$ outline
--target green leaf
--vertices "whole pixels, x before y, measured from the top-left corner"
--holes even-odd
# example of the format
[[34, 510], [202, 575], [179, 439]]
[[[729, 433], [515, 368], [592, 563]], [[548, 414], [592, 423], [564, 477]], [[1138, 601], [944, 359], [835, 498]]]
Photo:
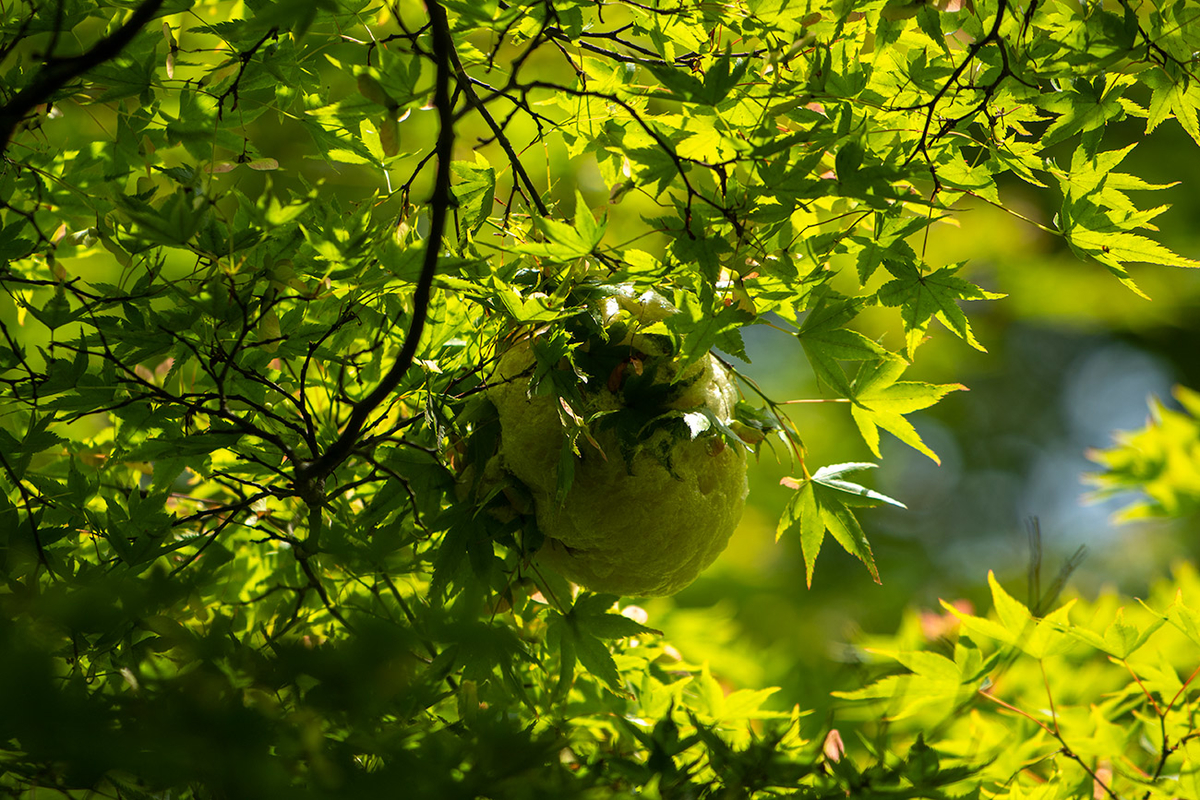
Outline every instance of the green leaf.
[[1066, 633], [1089, 644], [1115, 658], [1124, 660], [1140, 649], [1159, 628], [1167, 622], [1167, 618], [1156, 615], [1154, 620], [1144, 628], [1124, 622], [1124, 609], [1119, 607], [1115, 618], [1105, 630], [1103, 636], [1099, 635], [1092, 631], [1081, 627], [1069, 627], [1065, 629]]
[[25, 233], [26, 226], [24, 222], [15, 222], [4, 227], [0, 232], [0, 261], [14, 261], [24, 258], [34, 251], [35, 246], [32, 240], [21, 237], [20, 234]]
[[932, 406], [951, 391], [967, 391], [961, 384], [933, 384], [897, 380], [907, 368], [907, 364], [897, 359], [864, 366], [855, 380], [851, 394], [851, 414], [865, 442], [876, 456], [880, 457], [878, 428], [883, 428], [902, 441], [940, 464], [940, 458], [924, 444], [916, 430], [904, 415]]
[[1081, 258], [1092, 258], [1103, 264], [1132, 291], [1146, 298], [1124, 268], [1129, 261], [1190, 268], [1200, 267], [1200, 261], [1183, 257], [1149, 238], [1131, 231], [1155, 228], [1149, 221], [1166, 209], [1162, 207], [1139, 211], [1124, 192], [1131, 189], [1152, 190], [1168, 187], [1152, 185], [1132, 176], [1112, 171], [1132, 149], [1132, 145], [1121, 150], [1092, 152], [1081, 146], [1073, 154], [1070, 172], [1057, 175], [1065, 197], [1057, 221], [1071, 249]]
[[290, 31], [298, 40], [303, 38], [318, 16], [319, 12], [337, 13], [339, 8], [335, 0], [287, 0], [286, 2], [278, 1], [261, 8], [253, 18], [256, 27], [262, 30], [278, 28]]
[[1142, 79], [1152, 90], [1146, 125], [1146, 134], [1150, 133], [1164, 120], [1173, 116], [1196, 143], [1200, 145], [1200, 120], [1196, 111], [1200, 104], [1200, 83], [1193, 78], [1182, 76], [1171, 78], [1162, 68], [1155, 67], [1150, 69]]
[[625, 696], [629, 694], [625, 688], [611, 653], [601, 640], [592, 636], [578, 635], [574, 642], [574, 653], [580, 664], [591, 674], [603, 681], [616, 695]]
[[887, 719], [894, 720], [908, 718], [931, 707], [939, 707], [947, 714], [964, 695], [972, 694], [975, 688], [970, 685], [974, 676], [964, 669], [965, 665], [934, 652], [872, 649], [871, 654], [894, 660], [910, 670], [911, 674], [887, 676], [860, 690], [832, 692], [833, 696], [852, 701], [887, 701]]
[[954, 189], [968, 192], [990, 202], [1000, 205], [1001, 199], [991, 171], [993, 164], [989, 161], [969, 165], [962, 151], [947, 148], [938, 154], [934, 168], [939, 181]]
[[844, 397], [852, 396], [853, 389], [839, 361], [870, 361], [899, 358], [859, 332], [843, 327], [864, 307], [862, 298], [845, 298], [835, 293], [826, 291], [822, 293], [813, 307], [808, 313], [796, 334], [818, 379]]
[[27, 307], [30, 314], [52, 331], [71, 322], [80, 315], [82, 311], [72, 311], [70, 302], [62, 286], [57, 286], [49, 299], [40, 307], [31, 305]]
[[1072, 226], [1064, 231], [1068, 242], [1077, 253], [1094, 258], [1106, 266], [1119, 278], [1140, 295], [1145, 296], [1130, 281], [1124, 265], [1129, 262], [1147, 263], [1188, 268], [1200, 268], [1200, 261], [1183, 257], [1164, 246], [1147, 237], [1106, 226], [1099, 231], [1081, 226]]
[[647, 634], [662, 635], [661, 631], [642, 625], [631, 618], [611, 611], [618, 599], [615, 595], [584, 593], [577, 598], [569, 615], [583, 631], [601, 639], [618, 639]]
[[1137, 431], [1117, 432], [1113, 448], [1088, 450], [1088, 458], [1102, 466], [1102, 471], [1086, 475], [1085, 480], [1096, 488], [1092, 496], [1099, 499], [1136, 492], [1142, 499], [1129, 503], [1113, 516], [1118, 521], [1160, 516], [1181, 517], [1200, 507], [1200, 460], [1195, 455], [1200, 445], [1200, 395], [1183, 387], [1176, 387], [1173, 394], [1185, 410], [1177, 412], [1156, 399], [1151, 399], [1149, 418], [1145, 427]]
[[958, 618], [966, 630], [992, 638], [1014, 647], [1037, 660], [1067, 652], [1074, 646], [1073, 637], [1064, 632], [1071, 627], [1068, 616], [1073, 600], [1041, 619], [1034, 618], [1027, 607], [1008, 594], [998, 582], [993, 572], [989, 571], [988, 580], [999, 622], [968, 614], [942, 600], [943, 607]]
[[938, 269], [928, 274], [922, 273], [914, 262], [900, 263], [888, 261], [883, 264], [895, 278], [880, 288], [877, 295], [880, 302], [888, 306], [899, 306], [906, 333], [908, 358], [912, 359], [918, 346], [924, 338], [931, 319], [936, 317], [941, 323], [973, 347], [981, 351], [986, 350], [975, 338], [966, 316], [958, 305], [959, 300], [998, 299], [1006, 295], [986, 291], [960, 278], [955, 274], [963, 267], [962, 263]]
[[[878, 467], [876, 463], [866, 462], [853, 462], [825, 466], [818, 469], [812, 476], [813, 481], [827, 487], [855, 497], [866, 498], [859, 504], [866, 505], [873, 505], [877, 502], [882, 502], [901, 508], [906, 508], [904, 504], [881, 493], [866, 488], [856, 483], [844, 480], [843, 476], [866, 469], [873, 469]], [[852, 503], [853, 501], [847, 499], [843, 502]]]
[[658, 80], [676, 99], [687, 102], [694, 102], [711, 104], [712, 100], [706, 91], [703, 81], [689, 73], [666, 64], [653, 63], [648, 65], [649, 69]]
[[1125, 115], [1120, 100], [1121, 94], [1132, 81], [1129, 76], [1110, 74], [1093, 80], [1083, 79], [1073, 82], [1070, 91], [1040, 96], [1038, 105], [1058, 116], [1041, 136], [1040, 144], [1044, 149], [1078, 135], [1102, 130], [1108, 122]]
[[523, 296], [512, 286], [497, 286], [493, 291], [492, 298], [516, 323], [541, 322], [557, 319], [574, 314], [573, 310], [553, 307], [550, 298], [540, 293], [532, 293], [528, 296]]
[[1167, 610], [1166, 618], [1193, 643], [1200, 646], [1200, 614], [1184, 603], [1182, 590], [1177, 590], [1174, 600]]
[[496, 183], [495, 172], [485, 158], [477, 152], [475, 164], [459, 161], [451, 162], [451, 172], [453, 177], [452, 190], [457, 203], [458, 224], [467, 231], [474, 232], [480, 229], [491, 212], [493, 206]]
[[573, 225], [548, 218], [534, 217], [534, 224], [546, 239], [545, 243], [528, 243], [515, 246], [514, 251], [546, 258], [552, 261], [566, 262], [573, 261], [591, 254], [603, 238], [606, 226], [606, 219], [596, 222], [581, 194], [576, 194], [576, 209]]
[[669, 315], [663, 322], [664, 327], [683, 339], [676, 357], [680, 372], [706, 356], [726, 333], [736, 330], [754, 317], [736, 305], [722, 306], [714, 313], [705, 308], [692, 294], [686, 293], [682, 297], [678, 313]]
[[389, 97], [377, 78], [366, 71], [357, 75], [357, 85], [359, 92], [371, 102], [390, 108], [397, 104]]
[[916, 261], [916, 255], [907, 242], [907, 238], [925, 229], [942, 217], [932, 217], [928, 215], [909, 217], [897, 210], [889, 213], [880, 213], [875, 215], [875, 226], [870, 237], [858, 235], [851, 237], [860, 247], [857, 258], [857, 267], [860, 283], [865, 285], [882, 263], [889, 261], [904, 263]]
[[561, 695], [571, 683], [574, 663], [578, 661], [587, 671], [601, 680], [616, 694], [624, 696], [628, 695], [611, 653], [601, 639], [613, 639], [645, 634], [661, 634], [622, 615], [608, 612], [617, 600], [615, 596], [584, 593], [577, 598], [571, 610], [565, 615], [553, 611], [550, 616], [548, 634], [559, 652], [561, 672], [558, 691]]
[[598, 223], [581, 192], [576, 191], [575, 197], [574, 226], [581, 240], [588, 245], [588, 254], [598, 247], [604, 236], [607, 225], [607, 214], [603, 214]]
[[849, 506], [869, 506], [882, 502], [903, 507], [898, 501], [854, 483], [843, 480], [843, 475], [877, 465], [866, 463], [845, 463], [821, 468], [809, 478], [804, 480], [785, 478], [780, 483], [797, 491], [789, 501], [777, 525], [776, 540], [798, 528], [806, 566], [806, 581], [811, 588], [816, 560], [827, 532], [849, 553], [863, 561], [876, 583], [881, 583], [868, 541]]
[[696, 688], [697, 701], [693, 709], [699, 716], [717, 723], [741, 722], [747, 720], [780, 718], [788, 715], [762, 709], [761, 706], [773, 695], [779, 691], [778, 686], [759, 690], [743, 689], [726, 694], [719, 681], [712, 676], [710, 667], [705, 663], [692, 683]]

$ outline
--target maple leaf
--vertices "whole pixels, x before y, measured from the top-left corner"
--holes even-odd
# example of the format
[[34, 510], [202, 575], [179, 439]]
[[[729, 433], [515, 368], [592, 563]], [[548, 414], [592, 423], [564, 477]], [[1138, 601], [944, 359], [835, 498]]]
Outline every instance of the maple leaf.
[[1004, 297], [1003, 293], [989, 292], [955, 275], [965, 262], [941, 268], [929, 274], [923, 274], [914, 263], [901, 263], [885, 261], [884, 265], [894, 278], [879, 289], [876, 297], [886, 306], [900, 306], [906, 333], [908, 359], [912, 359], [918, 346], [924, 337], [931, 319], [935, 317], [944, 325], [974, 348], [986, 352], [985, 348], [976, 340], [966, 316], [956, 302], [966, 300], [998, 299]]
[[1125, 262], [1141, 262], [1188, 268], [1200, 268], [1200, 262], [1183, 257], [1164, 246], [1147, 237], [1108, 226], [1107, 229], [1095, 230], [1077, 226], [1067, 230], [1067, 242], [1076, 253], [1089, 256], [1103, 264], [1125, 285], [1140, 296], [1149, 298], [1133, 281], [1124, 266]]
[[846, 323], [857, 315], [864, 304], [863, 298], [850, 299], [830, 291], [821, 297], [810, 311], [796, 334], [818, 379], [845, 397], [852, 393], [850, 382], [838, 361], [871, 361], [898, 357], [862, 334], [845, 327]]
[[661, 631], [646, 627], [627, 617], [609, 612], [618, 599], [614, 595], [582, 593], [567, 614], [552, 612], [548, 627], [548, 639], [560, 652], [560, 671], [558, 691], [565, 692], [573, 681], [575, 665], [577, 661], [590, 673], [604, 681], [613, 692], [623, 696], [627, 694], [612, 655], [602, 640], [623, 638], [647, 633], [661, 635]]
[[561, 262], [567, 262], [590, 255], [599, 245], [605, 234], [607, 223], [606, 215], [597, 223], [582, 195], [576, 191], [576, 204], [573, 225], [545, 217], [535, 217], [534, 223], [544, 237], [546, 242], [527, 243], [516, 247], [517, 251]]
[[777, 540], [788, 532], [798, 528], [806, 567], [806, 580], [810, 589], [816, 560], [827, 531], [848, 552], [863, 561], [876, 583], [881, 583], [867, 539], [851, 510], [850, 506], [872, 506], [882, 502], [905, 508], [899, 501], [844, 479], [846, 474], [878, 466], [869, 462], [826, 465], [806, 479], [783, 478], [780, 484], [796, 490], [777, 525]]
[[1167, 209], [1166, 205], [1139, 211], [1123, 190], [1155, 190], [1167, 188], [1172, 184], [1152, 185], [1135, 176], [1112, 171], [1132, 149], [1132, 145], [1123, 149], [1089, 154], [1081, 147], [1074, 153], [1069, 173], [1055, 173], [1063, 192], [1063, 203], [1057, 219], [1058, 225], [1072, 250], [1082, 258], [1092, 258], [1106, 266], [1122, 283], [1140, 296], [1149, 299], [1133, 281], [1125, 267], [1125, 262], [1141, 262], [1188, 268], [1200, 267], [1200, 262], [1186, 258], [1145, 236], [1131, 232], [1137, 229], [1157, 230], [1150, 221]]
[[898, 380], [908, 366], [904, 362], [888, 360], [864, 368], [856, 378], [852, 394], [852, 416], [868, 446], [876, 456], [880, 457], [878, 428], [883, 428], [902, 441], [940, 464], [938, 456], [925, 445], [912, 425], [903, 415], [932, 406], [951, 391], [968, 390], [961, 384], [933, 384]]
[[855, 235], [851, 240], [861, 247], [857, 257], [857, 269], [860, 283], [865, 285], [880, 265], [888, 260], [902, 261], [916, 259], [915, 254], [906, 239], [946, 216], [930, 217], [929, 215], [910, 217], [897, 210], [890, 213], [877, 215], [874, 228], [870, 235]]
[[1150, 133], [1164, 120], [1173, 116], [1193, 139], [1200, 145], [1200, 122], [1197, 115], [1197, 106], [1200, 102], [1200, 85], [1182, 75], [1176, 80], [1161, 68], [1155, 68], [1147, 72], [1143, 79], [1146, 84], [1152, 87], [1152, 92], [1146, 126], [1146, 134]]

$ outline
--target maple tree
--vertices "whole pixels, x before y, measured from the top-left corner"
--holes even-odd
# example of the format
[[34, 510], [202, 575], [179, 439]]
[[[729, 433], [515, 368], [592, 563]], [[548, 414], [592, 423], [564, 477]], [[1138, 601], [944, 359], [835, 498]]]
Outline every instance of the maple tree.
[[[1200, 144], [1193, 54], [1200, 49], [1200, 13], [1191, 2], [784, 2], [697, 3], [308, 0], [281, 3], [154, 0], [117, 6], [58, 0], [0, 7], [0, 564], [0, 676], [21, 690], [0, 698], [0, 786], [20, 796], [262, 796], [404, 790], [413, 796], [847, 796], [1012, 796], [1063, 789], [1175, 796], [1197, 774], [1191, 714], [1197, 620], [1183, 599], [1161, 596], [1098, 629], [1036, 597], [1021, 605], [991, 581], [998, 621], [965, 613], [946, 656], [905, 628], [885, 648], [907, 671], [845, 694], [883, 746], [851, 749], [800, 711], [770, 710], [771, 689], [730, 688], [671, 648], [637, 607], [578, 589], [536, 563], [543, 537], [519, 479], [486, 474], [501, 445], [489, 394], [501, 354], [516, 340], [536, 340], [528, 390], [557, 400], [564, 432], [557, 493], [569, 490], [576, 457], [600, 426], [631, 448], [651, 429], [792, 464], [778, 536], [798, 538], [810, 585], [826, 534], [880, 578], [861, 508], [900, 502], [849, 478], [875, 463], [835, 463], [805, 445], [791, 402], [838, 403], [877, 459], [883, 432], [936, 461], [908, 416], [965, 387], [903, 378], [934, 335], [984, 350], [971, 325], [972, 301], [1004, 301], [968, 263], [928, 263], [929, 231], [974, 203], [1002, 207], [1140, 293], [1129, 266], [1200, 267], [1155, 238], [1157, 207], [1133, 193], [1168, 191], [1121, 167], [1142, 142], [1114, 144], [1113, 128], [1179, 126]], [[673, 310], [638, 329], [678, 376], [715, 354], [740, 391], [732, 419], [668, 406], [631, 361], [603, 374], [587, 340], [608, 336], [599, 298], [654, 289]], [[821, 397], [774, 398], [751, 377], [743, 332], [760, 325], [785, 332], [817, 380]], [[1068, 720], [1033, 706], [1046, 663], [1060, 676], [1087, 663], [1101, 673]], [[634, 413], [584, 412], [580, 380], [620, 380], [651, 398]], [[1147, 456], [1118, 448], [1100, 457], [1112, 486], [1145, 486]], [[1183, 467], [1153, 493], [1155, 511], [1174, 514], [1196, 490]], [[1050, 223], [1026, 217], [1008, 199], [1018, 183], [1057, 205]], [[969, 750], [968, 723], [985, 718], [989, 749]], [[1134, 745], [1134, 731], [1156, 744], [1148, 762]], [[1006, 753], [1013, 715], [1027, 738]], [[1181, 572], [1172, 588], [1194, 594], [1195, 577]], [[1139, 662], [1149, 641], [1172, 657]], [[1003, 674], [1012, 693], [977, 688]]]

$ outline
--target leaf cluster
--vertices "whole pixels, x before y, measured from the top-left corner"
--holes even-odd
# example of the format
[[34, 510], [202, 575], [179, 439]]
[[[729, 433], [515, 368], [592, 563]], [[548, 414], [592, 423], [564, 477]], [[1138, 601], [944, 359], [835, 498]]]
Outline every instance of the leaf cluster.
[[1186, 602], [1200, 587], [1193, 567], [1181, 566], [1172, 581], [1162, 581], [1145, 601], [1134, 602], [1110, 592], [1091, 602], [1075, 598], [1041, 617], [1013, 596], [989, 573], [994, 612], [986, 617], [973, 615], [962, 603], [943, 603], [943, 614], [914, 614], [897, 635], [873, 638], [863, 655], [886, 673], [868, 687], [838, 695], [878, 722], [863, 732], [865, 745], [901, 749], [907, 739], [914, 749], [927, 746], [938, 769], [963, 769], [950, 796], [1013, 797], [1039, 796], [1178, 797], [1196, 792], [1195, 678], [1200, 672], [1200, 649], [1196, 612]]
[[1156, 399], [1151, 401], [1149, 423], [1140, 430], [1118, 433], [1113, 447], [1091, 451], [1088, 456], [1102, 468], [1086, 477], [1095, 488], [1096, 499], [1134, 495], [1139, 497], [1119, 512], [1118, 519], [1129, 520], [1150, 517], [1186, 518], [1200, 506], [1200, 395], [1187, 387], [1178, 386], [1173, 393], [1183, 410], [1172, 410]]

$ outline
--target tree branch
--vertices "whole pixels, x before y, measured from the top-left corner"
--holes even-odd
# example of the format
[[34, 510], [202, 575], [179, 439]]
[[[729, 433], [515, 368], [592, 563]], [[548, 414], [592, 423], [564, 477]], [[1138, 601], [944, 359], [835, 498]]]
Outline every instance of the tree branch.
[[320, 482], [348, 457], [357, 443], [370, 415], [399, 385], [414, 359], [427, 317], [433, 281], [445, 223], [452, 200], [450, 167], [454, 141], [454, 120], [449, 88], [452, 69], [451, 60], [453, 46], [445, 11], [436, 0], [425, 0], [431, 22], [432, 47], [436, 70], [434, 104], [438, 111], [440, 128], [435, 148], [438, 164], [430, 206], [430, 226], [422, 268], [413, 297], [414, 309], [408, 332], [400, 351], [388, 373], [372, 392], [355, 404], [340, 435], [326, 450], [312, 461], [299, 465], [296, 476], [297, 484], [312, 486]]
[[502, 127], [496, 121], [474, 90], [472, 80], [461, 63], [456, 53], [452, 49], [451, 56], [460, 86], [469, 105], [479, 112], [506, 154], [515, 174], [525, 186], [529, 194], [528, 198], [537, 209], [540, 215], [544, 217], [549, 215], [549, 210], [542, 200], [538, 191], [524, 167]]
[[967, 114], [944, 125], [933, 138], [940, 138], [959, 122], [972, 116], [985, 106], [1003, 79], [1011, 74], [1007, 56], [1000, 34], [1000, 29], [1008, 9], [1008, 0], [999, 0], [993, 25], [986, 35], [969, 46], [966, 56], [929, 101], [913, 106], [892, 108], [897, 111], [910, 111], [925, 110], [925, 117], [918, 145], [905, 160], [904, 164], [908, 164], [919, 154], [924, 157], [933, 176], [936, 191], [940, 189], [940, 182], [928, 150], [932, 122], [938, 105], [988, 44], [997, 43], [1004, 62], [1004, 68], [992, 84], [984, 88], [984, 96], [980, 105]]
[[0, 155], [4, 154], [18, 125], [35, 107], [45, 102], [67, 83], [99, 65], [116, 57], [154, 16], [163, 4], [163, 0], [145, 0], [133, 13], [127, 22], [111, 35], [102, 40], [85, 53], [73, 57], [48, 59], [28, 86], [19, 92], [7, 103], [0, 107]]

